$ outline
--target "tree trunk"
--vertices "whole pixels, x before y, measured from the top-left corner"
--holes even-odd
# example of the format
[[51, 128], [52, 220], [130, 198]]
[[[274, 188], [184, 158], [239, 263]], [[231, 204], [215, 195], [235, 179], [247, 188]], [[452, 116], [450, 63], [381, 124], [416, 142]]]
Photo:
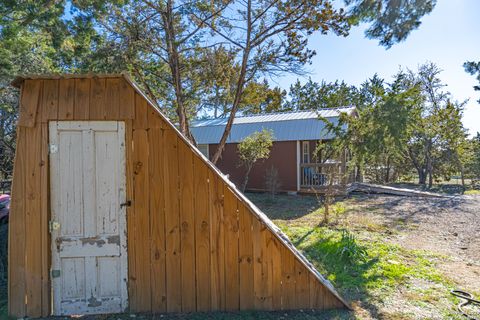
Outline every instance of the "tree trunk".
[[419, 182], [417, 182], [421, 185], [426, 185], [426, 177], [427, 179], [425, 171], [421, 168], [418, 168], [417, 171], [419, 178]]
[[217, 149], [214, 154], [211, 161], [216, 164], [222, 154], [227, 140], [231, 130], [236, 113], [240, 104], [244, 88], [248, 62], [251, 48], [251, 42], [252, 22], [251, 15], [252, 13], [251, 0], [248, 0], [247, 13], [247, 22], [246, 43], [244, 48], [240, 73], [237, 83], [236, 87], [235, 96], [229, 116], [229, 117], [222, 136], [218, 145]]
[[248, 182], [249, 178], [250, 170], [251, 172], [252, 165], [247, 165], [247, 168], [244, 179], [241, 189], [243, 193], [245, 192]]
[[189, 129], [188, 119], [185, 106], [180, 67], [180, 58], [176, 41], [176, 35], [174, 27], [173, 0], [168, 0], [166, 10], [162, 15], [164, 26], [165, 24], [165, 31], [168, 54], [168, 62], [171, 72], [173, 85], [175, 92], [177, 106], [176, 110], [179, 120], [179, 128], [181, 133], [194, 143], [195, 143], [194, 139]]

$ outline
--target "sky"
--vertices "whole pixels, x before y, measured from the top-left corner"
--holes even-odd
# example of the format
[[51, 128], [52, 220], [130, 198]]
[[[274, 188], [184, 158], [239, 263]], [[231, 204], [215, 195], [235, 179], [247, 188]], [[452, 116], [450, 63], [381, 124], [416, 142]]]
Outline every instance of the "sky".
[[[389, 83], [400, 66], [414, 70], [420, 65], [428, 61], [435, 63], [444, 71], [439, 76], [447, 86], [445, 90], [451, 92], [453, 99], [460, 101], [469, 99], [464, 111], [463, 123], [472, 136], [480, 131], [480, 105], [477, 101], [480, 97], [480, 91], [474, 91], [473, 87], [477, 82], [475, 77], [465, 72], [463, 66], [464, 61], [480, 61], [480, 0], [438, 0], [437, 4], [431, 14], [423, 17], [421, 26], [412, 32], [406, 40], [393, 46], [388, 50], [378, 45], [378, 41], [365, 38], [364, 34], [365, 26], [361, 26], [352, 28], [348, 37], [340, 37], [333, 35], [323, 35], [315, 34], [309, 40], [309, 47], [316, 50], [317, 54], [308, 68], [309, 75], [299, 78], [302, 83], [307, 81], [309, 76], [315, 82], [342, 80], [351, 85], [359, 85], [376, 73]], [[273, 81], [277, 83], [271, 83], [286, 89], [299, 77], [295, 75], [287, 75]]]

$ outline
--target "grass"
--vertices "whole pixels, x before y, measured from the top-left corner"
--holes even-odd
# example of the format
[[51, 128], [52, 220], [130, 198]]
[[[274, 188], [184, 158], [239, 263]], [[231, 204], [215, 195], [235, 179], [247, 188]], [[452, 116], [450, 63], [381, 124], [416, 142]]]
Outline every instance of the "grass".
[[[459, 300], [448, 293], [455, 285], [438, 271], [437, 265], [449, 258], [432, 252], [407, 249], [389, 239], [395, 236], [400, 236], [403, 231], [392, 228], [378, 218], [380, 209], [376, 207], [362, 207], [362, 215], [356, 214], [354, 209], [361, 203], [361, 199], [352, 199], [340, 200], [332, 206], [331, 225], [321, 225], [323, 212], [314, 196], [278, 196], [273, 202], [268, 195], [258, 194], [247, 194], [289, 237], [322, 274], [326, 276], [345, 298], [353, 304], [354, 312], [343, 311], [321, 312], [261, 312], [172, 314], [159, 316], [145, 315], [136, 315], [134, 319], [243, 319], [417, 319], [443, 318], [454, 319], [462, 319], [454, 308]], [[130, 314], [94, 318], [107, 320], [133, 319]], [[6, 319], [6, 301], [0, 301], [0, 319]]]
[[322, 226], [323, 209], [316, 205], [314, 196], [304, 202], [314, 207], [303, 211], [304, 216], [289, 216], [288, 212], [294, 211], [296, 199], [291, 196], [279, 196], [281, 205], [271, 203], [260, 195], [249, 195], [257, 205], [268, 213], [274, 210], [278, 211], [269, 215], [274, 220], [321, 273], [326, 276], [347, 300], [352, 301], [355, 311], [353, 318], [424, 319], [438, 317], [439, 313], [442, 318], [462, 319], [454, 308], [458, 300], [448, 293], [455, 285], [438, 271], [437, 264], [449, 258], [429, 251], [407, 249], [388, 239], [395, 236], [401, 236], [402, 228], [394, 229], [377, 217], [382, 215], [378, 206], [362, 207], [363, 214], [358, 214], [354, 209], [363, 201], [358, 199], [339, 200], [332, 208], [331, 224]]

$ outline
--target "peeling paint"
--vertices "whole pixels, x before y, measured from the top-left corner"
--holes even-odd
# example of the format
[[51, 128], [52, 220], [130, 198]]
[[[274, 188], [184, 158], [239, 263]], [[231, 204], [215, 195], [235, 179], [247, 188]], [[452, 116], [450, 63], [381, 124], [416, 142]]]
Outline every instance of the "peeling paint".
[[113, 235], [115, 236], [111, 236], [107, 237], [107, 243], [110, 244], [115, 244], [120, 245], [120, 236], [118, 235]]

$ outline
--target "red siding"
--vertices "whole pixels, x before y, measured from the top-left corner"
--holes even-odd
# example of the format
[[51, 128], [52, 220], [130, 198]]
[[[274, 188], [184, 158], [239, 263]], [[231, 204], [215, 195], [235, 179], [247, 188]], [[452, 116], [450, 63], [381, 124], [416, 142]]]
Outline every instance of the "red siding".
[[[263, 160], [259, 160], [254, 166], [251, 171], [247, 188], [251, 190], [265, 190], [265, 182], [266, 170], [272, 166], [278, 170], [281, 183], [280, 191], [297, 191], [297, 159], [296, 155], [297, 151], [296, 141], [283, 141], [281, 142], [274, 142], [272, 148], [269, 159]], [[218, 161], [217, 166], [224, 174], [230, 174], [230, 180], [240, 187], [243, 182], [245, 171], [244, 167], [238, 167], [239, 159], [237, 152], [237, 143], [226, 144], [221, 160]], [[210, 159], [212, 157], [217, 147], [217, 143], [209, 146]]]

